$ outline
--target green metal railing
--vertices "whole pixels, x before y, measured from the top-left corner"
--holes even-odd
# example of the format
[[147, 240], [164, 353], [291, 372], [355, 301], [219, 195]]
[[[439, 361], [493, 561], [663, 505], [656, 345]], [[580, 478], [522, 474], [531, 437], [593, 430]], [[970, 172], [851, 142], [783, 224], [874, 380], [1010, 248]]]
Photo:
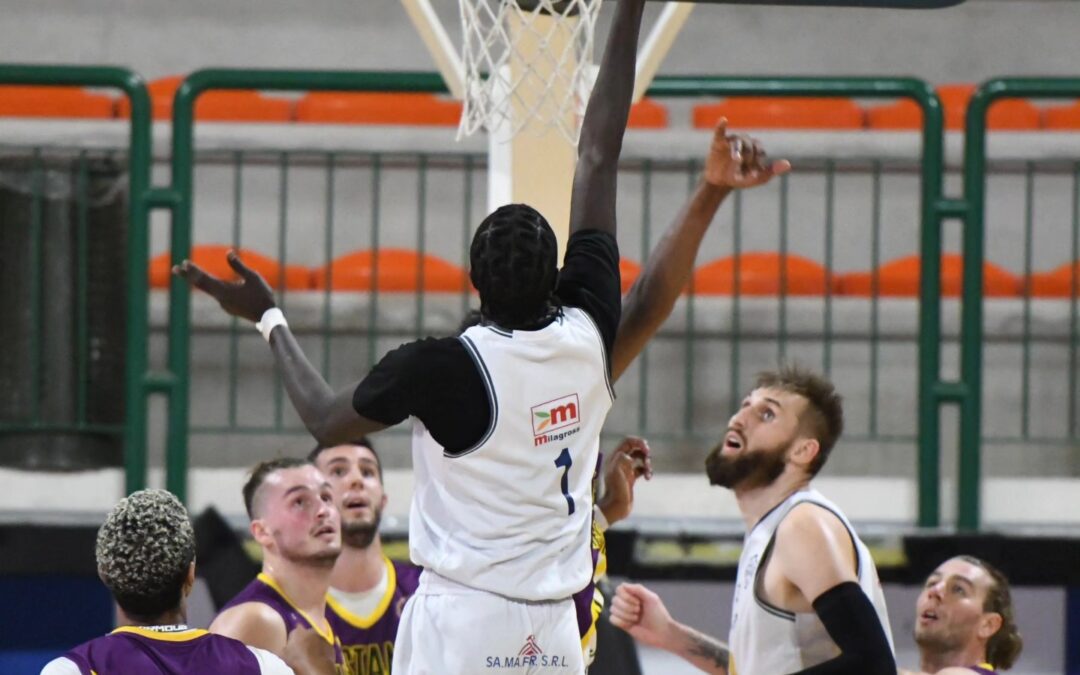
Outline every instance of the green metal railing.
[[[151, 155], [151, 110], [148, 92], [141, 76], [127, 69], [110, 67], [3, 65], [0, 69], [0, 85], [80, 86], [118, 89], [127, 97], [131, 106], [128, 164], [130, 199], [127, 286], [128, 291], [125, 390], [125, 421], [122, 429], [89, 429], [80, 420], [71, 431], [102, 431], [123, 434], [126, 492], [145, 487], [147, 469], [146, 446], [146, 419], [147, 397], [154, 387], [148, 372], [147, 305], [148, 207]], [[28, 425], [11, 425], [7, 431], [58, 430], [46, 421], [35, 419]], [[82, 334], [86, 329], [86, 316], [81, 312], [77, 330]], [[41, 370], [32, 375], [40, 382]], [[43, 301], [40, 295], [32, 300]], [[33, 309], [40, 313], [40, 305]]]
[[[945, 392], [961, 403], [961, 440], [958, 479], [958, 527], [967, 530], [978, 530], [980, 520], [980, 499], [981, 458], [978, 440], [981, 430], [980, 397], [982, 393], [983, 306], [981, 297], [985, 249], [986, 167], [987, 116], [991, 105], [998, 100], [1010, 98], [1045, 99], [1072, 99], [1080, 96], [1080, 78], [1002, 78], [987, 81], [980, 86], [969, 103], [966, 120], [965, 144], [964, 199], [949, 202], [945, 205], [950, 215], [964, 220], [963, 243], [964, 262], [963, 285], [964, 298], [962, 319], [964, 347], [961, 364], [961, 383], [951, 387]], [[1077, 308], [1075, 277], [1071, 284], [1069, 365], [1070, 369], [1069, 402], [1069, 434], [1076, 434]], [[1025, 229], [1028, 234], [1025, 255], [1025, 271], [1030, 274], [1032, 205], [1030, 198], [1026, 205]], [[1075, 205], [1071, 261], [1080, 260], [1076, 223], [1078, 217]], [[1024, 323], [1026, 335], [1030, 329], [1030, 287], [1025, 294]], [[1077, 182], [1074, 177], [1074, 205], [1079, 204]], [[1029, 390], [1029, 383], [1025, 380], [1022, 391], [1026, 401]], [[1024, 360], [1028, 360], [1029, 341], [1024, 342]]]
[[[879, 350], [883, 341], [876, 272], [881, 261], [883, 178], [888, 171], [880, 159], [851, 160], [826, 156], [800, 162], [800, 175], [814, 174], [824, 183], [823, 264], [832, 279], [838, 180], [853, 172], [869, 177], [869, 268], [875, 271], [869, 309], [869, 339], [836, 334], [833, 292], [821, 296], [821, 334], [799, 334], [790, 316], [793, 303], [783, 284], [776, 299], [776, 337], [746, 332], [744, 309], [754, 304], [740, 293], [739, 268], [735, 266], [728, 324], [719, 331], [704, 327], [705, 312], [716, 309], [692, 290], [685, 301], [685, 328], [668, 326], [656, 343], [673, 340], [683, 359], [679, 421], [669, 431], [651, 426], [650, 349], [638, 359], [636, 428], [654, 437], [699, 440], [716, 436], [692, 406], [712, 384], [701, 374], [701, 360], [722, 352], [730, 370], [724, 376], [731, 397], [737, 396], [757, 342], [775, 341], [775, 362], [819, 350], [823, 371], [847, 365], [844, 344], [869, 344], [869, 404], [865, 432], [853, 428], [846, 438], [860, 442], [909, 444], [917, 440], [918, 525], [928, 527], [940, 525], [940, 413], [944, 405], [960, 406], [958, 524], [963, 529], [978, 529], [982, 371], [982, 265], [985, 240], [985, 112], [992, 101], [1009, 96], [1066, 98], [1080, 95], [1080, 80], [997, 80], [986, 84], [974, 98], [969, 113], [963, 199], [947, 199], [943, 193], [942, 109], [931, 87], [914, 79], [659, 77], [647, 93], [655, 97], [806, 96], [913, 100], [923, 109], [922, 152], [917, 166], [906, 163], [898, 172], [918, 173], [920, 251], [923, 261], [941, 258], [943, 221], [963, 220], [964, 286], [959, 340], [943, 335], [939, 265], [922, 265], [918, 335], [917, 435], [892, 429], [879, 411]], [[174, 104], [170, 186], [150, 187], [150, 107], [145, 87], [137, 75], [119, 69], [0, 67], [0, 83], [108, 86], [122, 89], [131, 100], [133, 110], [129, 153], [131, 240], [128, 271], [126, 415], [123, 432], [128, 492], [146, 484], [147, 404], [150, 394], [168, 397], [165, 449], [166, 487], [184, 499], [187, 488], [189, 434], [263, 434], [304, 433], [291, 419], [279, 380], [273, 383], [271, 422], [255, 421], [241, 403], [241, 341], [253, 337], [233, 322], [224, 329], [196, 330], [226, 337], [227, 380], [222, 420], [191, 419], [191, 298], [187, 286], [175, 277], [170, 281], [165, 369], [151, 370], [148, 363], [148, 298], [146, 277], [151, 209], [170, 210], [169, 250], [174, 264], [189, 256], [193, 238], [195, 167], [210, 163], [232, 173], [231, 240], [237, 247], [245, 240], [241, 227], [247, 166], [262, 165], [279, 170], [277, 260], [284, 265], [291, 175], [310, 166], [325, 175], [322, 259], [328, 266], [342, 244], [334, 237], [345, 217], [335, 210], [339, 180], [362, 174], [370, 190], [370, 250], [386, 246], [389, 230], [379, 228], [388, 206], [379, 191], [388, 174], [405, 168], [415, 176], [417, 228], [412, 246], [421, 254], [430, 249], [464, 267], [474, 219], [479, 213], [475, 175], [486, 167], [484, 156], [467, 154], [291, 150], [268, 148], [223, 150], [195, 155], [193, 110], [199, 94], [216, 89], [444, 92], [442, 79], [430, 73], [210, 70], [195, 73], [180, 86]], [[983, 442], [1065, 441], [1077, 438], [1077, 298], [1072, 297], [1069, 345], [1069, 419], [1066, 439], [1039, 439], [1029, 424], [1032, 348], [1042, 338], [1032, 327], [1031, 293], [1024, 298], [1021, 369], [1023, 414], [1019, 433], [1007, 438], [982, 438]], [[641, 259], [645, 257], [657, 232], [655, 194], [678, 201], [655, 186], [681, 180], [689, 191], [700, 172], [700, 162], [627, 158], [622, 171], [641, 178]], [[460, 257], [448, 256], [426, 237], [429, 224], [446, 215], [428, 211], [429, 195], [437, 191], [434, 173], [447, 170], [461, 176]], [[409, 326], [374, 327], [387, 298], [376, 286], [367, 298], [365, 354], [369, 367], [392, 342], [428, 333], [432, 301], [418, 292]], [[334, 316], [332, 291], [321, 291], [321, 320], [297, 335], [314, 343], [313, 359], [328, 377], [337, 374], [332, 349], [353, 333]], [[800, 250], [793, 221], [795, 178], [776, 181], [780, 256]], [[1030, 162], [1017, 174], [1026, 182], [1024, 273], [1031, 273], [1036, 163]], [[750, 198], [736, 192], [729, 207], [734, 219], [728, 251], [736, 257], [748, 249], [743, 226]], [[1080, 259], [1080, 164], [1071, 167], [1074, 197], [1072, 259]], [[946, 381], [941, 375], [943, 349], [959, 346], [960, 379]], [[462, 314], [471, 302], [467, 287], [452, 302]]]

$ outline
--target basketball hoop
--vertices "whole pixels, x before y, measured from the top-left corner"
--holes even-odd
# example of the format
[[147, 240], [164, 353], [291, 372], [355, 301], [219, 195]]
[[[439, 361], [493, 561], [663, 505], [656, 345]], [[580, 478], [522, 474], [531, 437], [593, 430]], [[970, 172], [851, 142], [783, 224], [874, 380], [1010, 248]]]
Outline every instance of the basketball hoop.
[[464, 109], [458, 135], [470, 135], [481, 129], [513, 137], [526, 128], [541, 135], [553, 127], [572, 144], [576, 144], [581, 120], [592, 84], [593, 41], [601, 0], [460, 0], [463, 40], [461, 57], [464, 75]]

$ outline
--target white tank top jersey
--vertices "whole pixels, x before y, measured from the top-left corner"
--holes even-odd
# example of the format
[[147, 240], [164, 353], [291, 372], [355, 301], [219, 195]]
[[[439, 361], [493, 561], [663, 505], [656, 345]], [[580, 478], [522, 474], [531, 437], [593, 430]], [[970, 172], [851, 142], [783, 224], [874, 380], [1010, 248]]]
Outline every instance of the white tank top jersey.
[[837, 507], [815, 490], [805, 489], [793, 494], [762, 518], [746, 536], [740, 557], [733, 602], [729, 645], [734, 666], [730, 671], [735, 675], [772, 675], [793, 672], [827, 661], [839, 655], [840, 651], [816, 613], [792, 613], [770, 605], [761, 596], [760, 589], [776, 531], [783, 519], [796, 505], [807, 502], [826, 508], [840, 519], [848, 531], [856, 550], [858, 583], [875, 608], [891, 647], [895, 651], [883, 593], [876, 569], [868, 549], [857, 536], [849, 521]]
[[614, 398], [610, 385], [606, 351], [597, 326], [585, 311], [567, 306], [560, 317], [541, 330], [508, 332], [493, 326], [473, 326], [459, 337], [477, 365], [488, 393], [492, 422], [476, 447], [454, 456], [447, 455], [418, 420], [413, 429], [414, 494], [409, 523], [411, 559], [418, 565], [458, 584], [520, 600], [536, 601], [565, 599], [586, 586], [591, 578], [592, 477], [599, 453], [599, 435]]

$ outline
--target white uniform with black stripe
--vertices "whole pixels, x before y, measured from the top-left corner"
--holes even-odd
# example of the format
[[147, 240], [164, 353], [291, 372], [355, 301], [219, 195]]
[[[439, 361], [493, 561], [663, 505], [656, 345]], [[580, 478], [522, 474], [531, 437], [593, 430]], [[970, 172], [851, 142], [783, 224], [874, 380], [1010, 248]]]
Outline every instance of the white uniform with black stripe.
[[507, 332], [491, 326], [472, 326], [460, 338], [478, 366], [488, 391], [493, 419], [484, 437], [474, 448], [454, 456], [447, 455], [418, 420], [413, 431], [414, 494], [410, 516], [410, 552], [413, 562], [425, 568], [418, 591], [405, 608], [395, 647], [393, 673], [413, 673], [536, 672], [582, 672], [580, 638], [571, 597], [591, 580], [592, 479], [599, 452], [599, 435], [613, 400], [602, 337], [590, 316], [582, 309], [567, 307], [559, 318], [541, 330]]
[[806, 502], [816, 504], [834, 513], [844, 524], [856, 548], [858, 583], [875, 608], [889, 642], [893, 646], [885, 602], [877, 572], [869, 551], [857, 536], [849, 521], [837, 507], [815, 490], [805, 489], [793, 494], [762, 518], [746, 536], [738, 567], [729, 640], [734, 667], [731, 671], [739, 675], [772, 675], [794, 672], [835, 658], [840, 652], [818, 616], [814, 612], [794, 614], [769, 605], [761, 596], [761, 587], [777, 529], [784, 518], [796, 505]]

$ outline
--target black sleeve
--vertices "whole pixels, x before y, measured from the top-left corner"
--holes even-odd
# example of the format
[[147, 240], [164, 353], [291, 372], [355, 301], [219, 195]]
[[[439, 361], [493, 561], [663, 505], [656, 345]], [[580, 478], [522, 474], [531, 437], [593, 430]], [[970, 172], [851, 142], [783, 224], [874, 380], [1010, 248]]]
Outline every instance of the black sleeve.
[[853, 582], [844, 582], [830, 589], [814, 600], [813, 607], [833, 640], [841, 650], [841, 655], [824, 663], [799, 671], [795, 675], [895, 675], [897, 668], [889, 643], [874, 607], [859, 585]]
[[471, 448], [482, 438], [490, 422], [490, 405], [484, 383], [471, 357], [457, 338], [426, 338], [400, 346], [385, 355], [359, 384], [353, 395], [353, 408], [362, 416], [392, 427], [413, 415], [423, 422], [435, 440], [451, 453]]
[[587, 229], [574, 233], [568, 241], [563, 265], [560, 272], [556, 294], [564, 305], [581, 308], [589, 314], [597, 324], [609, 354], [613, 348], [621, 314], [621, 282], [619, 268], [619, 253], [616, 238], [609, 233], [597, 230]]

